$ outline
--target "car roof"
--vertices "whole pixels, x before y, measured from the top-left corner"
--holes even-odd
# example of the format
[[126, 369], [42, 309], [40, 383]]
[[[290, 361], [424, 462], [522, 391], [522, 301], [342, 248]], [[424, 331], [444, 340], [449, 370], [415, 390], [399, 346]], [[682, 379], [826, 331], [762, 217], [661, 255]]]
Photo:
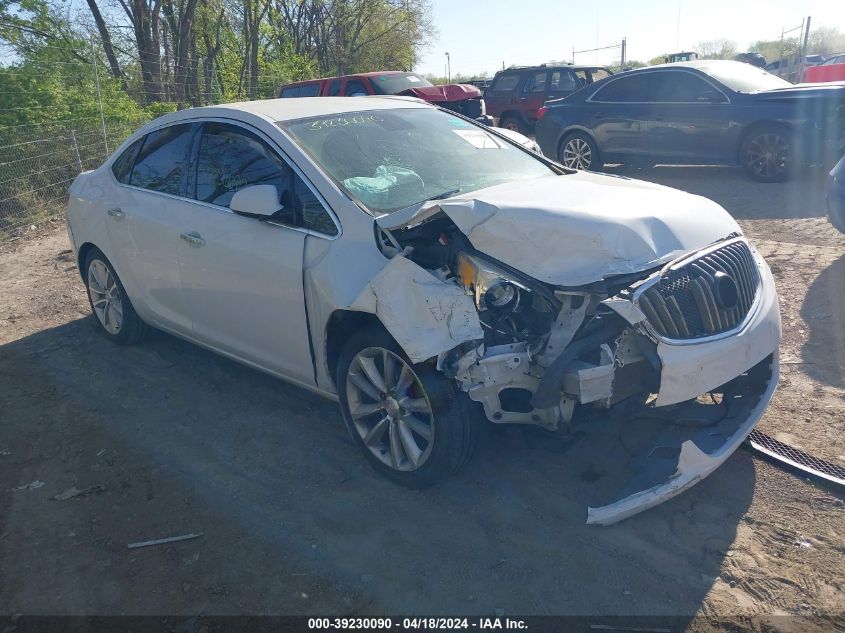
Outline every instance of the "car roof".
[[740, 64], [748, 66], [745, 62], [730, 60], [691, 60], [693, 61], [672, 62], [639, 68], [628, 72], [633, 73], [657, 69], [670, 68], [689, 68], [703, 71], [717, 66], [723, 66]]
[[548, 64], [532, 66], [520, 66], [507, 68], [499, 71], [496, 74], [502, 74], [512, 72], [528, 72], [542, 70], [567, 69], [576, 70], [585, 70], [598, 69], [607, 70], [605, 66], [583, 64], [575, 65], [562, 63], [560, 64]]
[[251, 114], [273, 122], [293, 120], [315, 116], [326, 116], [360, 111], [414, 108], [430, 108], [435, 107], [422, 100], [410, 97], [394, 96], [366, 96], [364, 97], [320, 97], [280, 98], [231, 103], [191, 108], [168, 114], [158, 118], [153, 122], [157, 125], [202, 117], [242, 118]]
[[340, 80], [349, 78], [362, 77], [371, 77], [375, 76], [417, 74], [410, 71], [398, 71], [393, 70], [389, 71], [374, 71], [351, 74], [346, 75], [317, 78], [288, 83], [281, 86], [282, 89], [292, 87], [309, 84], [320, 83], [326, 81]]

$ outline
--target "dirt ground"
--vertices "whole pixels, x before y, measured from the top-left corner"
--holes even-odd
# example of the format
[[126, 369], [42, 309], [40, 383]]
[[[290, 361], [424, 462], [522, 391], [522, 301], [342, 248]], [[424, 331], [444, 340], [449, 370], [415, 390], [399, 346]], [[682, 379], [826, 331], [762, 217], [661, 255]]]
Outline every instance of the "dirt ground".
[[[462, 474], [433, 489], [415, 493], [399, 488], [372, 472], [347, 436], [334, 404], [157, 331], [140, 347], [116, 347], [97, 334], [62, 223], [53, 223], [0, 246], [0, 614], [331, 614], [511, 614], [775, 616], [777, 630], [830, 630], [818, 617], [845, 612], [845, 496], [787, 473], [740, 450], [710, 477], [676, 499], [609, 528], [587, 527], [579, 485], [586, 475], [567, 466], [567, 446], [530, 430], [497, 429], [485, 437], [472, 463]], [[734, 169], [659, 167], [651, 170], [613, 169], [615, 173], [652, 180], [711, 197], [727, 207], [771, 264], [778, 282], [785, 332], [781, 386], [759, 429], [831, 462], [845, 466], [845, 240], [825, 221], [821, 179], [810, 176], [788, 184], [756, 185]], [[132, 551], [127, 543], [187, 533], [203, 533], [199, 539]], [[73, 487], [94, 491], [63, 501], [51, 498]]]

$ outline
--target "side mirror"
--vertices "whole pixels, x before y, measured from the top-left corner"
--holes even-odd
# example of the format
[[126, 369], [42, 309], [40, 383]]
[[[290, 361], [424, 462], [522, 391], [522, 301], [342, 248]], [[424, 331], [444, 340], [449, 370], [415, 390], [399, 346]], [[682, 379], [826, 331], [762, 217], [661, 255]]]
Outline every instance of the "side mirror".
[[270, 219], [284, 209], [284, 205], [280, 202], [277, 188], [273, 185], [250, 185], [236, 192], [231, 199], [229, 207], [231, 211], [243, 216], [266, 220]]

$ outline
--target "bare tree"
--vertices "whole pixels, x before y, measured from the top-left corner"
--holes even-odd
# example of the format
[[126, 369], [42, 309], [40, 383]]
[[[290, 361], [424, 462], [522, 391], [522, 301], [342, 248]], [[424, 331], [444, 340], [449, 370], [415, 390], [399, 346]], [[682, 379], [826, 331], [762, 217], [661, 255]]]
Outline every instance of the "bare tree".
[[111, 37], [105, 22], [98, 6], [96, 0], [86, 0], [89, 7], [96, 25], [109, 65], [112, 75], [116, 78], [122, 78], [123, 74], [117, 59]]
[[174, 84], [176, 101], [180, 106], [189, 100], [196, 105], [198, 101], [195, 57], [194, 23], [197, 4], [197, 0], [179, 0], [175, 5], [173, 0], [163, 0], [163, 11], [170, 30], [172, 45], [175, 51], [174, 60]]
[[148, 103], [162, 101], [163, 93], [161, 78], [160, 27], [161, 0], [118, 0], [130, 20], [135, 37], [145, 96]]
[[737, 47], [736, 42], [723, 38], [699, 42], [696, 47], [696, 51], [703, 59], [729, 59], [737, 53]]

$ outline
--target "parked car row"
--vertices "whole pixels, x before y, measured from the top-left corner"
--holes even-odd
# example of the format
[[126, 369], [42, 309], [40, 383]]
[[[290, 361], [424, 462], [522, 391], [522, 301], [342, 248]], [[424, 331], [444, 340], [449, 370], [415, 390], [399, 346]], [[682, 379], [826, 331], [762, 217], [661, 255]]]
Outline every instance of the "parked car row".
[[[734, 61], [696, 60], [659, 65], [614, 75], [607, 67], [565, 64], [513, 67], [498, 72], [484, 91], [467, 84], [434, 85], [413, 72], [376, 72], [298, 82], [281, 87], [279, 97], [394, 95], [413, 96], [489, 125], [495, 123], [503, 129], [523, 136], [536, 132], [537, 149], [573, 169], [598, 170], [606, 163], [632, 163], [645, 166], [660, 163], [691, 164], [741, 164], [754, 180], [777, 183], [805, 164], [833, 164], [845, 149], [845, 85], [794, 85], [751, 64]], [[524, 147], [532, 142], [520, 137]]]
[[492, 123], [492, 120], [486, 119], [485, 104], [481, 91], [478, 87], [466, 84], [452, 84], [436, 86], [416, 73], [395, 71], [383, 71], [302, 81], [285, 85], [280, 88], [279, 98], [385, 95], [400, 95], [416, 97], [474, 119], [479, 119], [486, 123]]

